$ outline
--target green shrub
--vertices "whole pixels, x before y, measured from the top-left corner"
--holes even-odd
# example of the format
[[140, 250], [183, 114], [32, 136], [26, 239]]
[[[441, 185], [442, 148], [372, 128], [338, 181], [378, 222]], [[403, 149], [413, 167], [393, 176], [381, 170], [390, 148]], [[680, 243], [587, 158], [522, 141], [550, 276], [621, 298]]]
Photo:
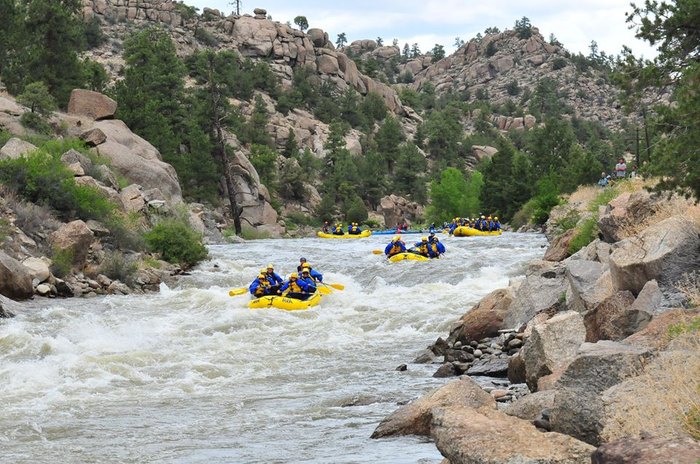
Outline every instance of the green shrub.
[[59, 278], [63, 277], [70, 273], [74, 260], [74, 253], [72, 249], [56, 249], [53, 250], [52, 257], [52, 265], [49, 267], [53, 275]]
[[576, 226], [580, 219], [580, 213], [576, 210], [570, 210], [566, 215], [555, 222], [555, 226], [560, 229], [561, 229], [562, 233], [568, 231]]
[[10, 141], [8, 140], [14, 136], [10, 133], [10, 132], [3, 129], [0, 129], [0, 147], [5, 145], [7, 141]]
[[592, 217], [585, 220], [578, 228], [573, 238], [569, 243], [568, 250], [570, 254], [573, 254], [589, 244], [597, 238], [597, 220], [593, 217]]
[[195, 38], [201, 43], [209, 47], [214, 47], [218, 46], [219, 42], [214, 35], [205, 29], [200, 27], [195, 30]]
[[536, 203], [534, 199], [531, 199], [522, 206], [516, 213], [513, 217], [510, 223], [513, 230], [517, 230], [521, 227], [530, 223], [534, 213], [536, 207]]
[[45, 144], [37, 151], [25, 157], [0, 161], [0, 182], [29, 202], [49, 205], [65, 218], [76, 216], [81, 219], [104, 219], [110, 216], [115, 209], [115, 205], [108, 200], [100, 191], [92, 187], [75, 184], [73, 173], [60, 161], [60, 155], [66, 151], [65, 147], [72, 145], [59, 142], [50, 142]]
[[265, 239], [270, 238], [270, 234], [266, 232], [262, 231], [258, 231], [258, 230], [251, 227], [243, 226], [240, 236], [246, 240], [250, 240]]
[[202, 241], [202, 237], [198, 234], [185, 222], [171, 219], [167, 219], [154, 226], [150, 231], [145, 234], [145, 239], [148, 249], [153, 252], [159, 253], [164, 260], [171, 263], [178, 264], [184, 268], [188, 268], [193, 266], [207, 257], [207, 250]]
[[593, 199], [589, 205], [589, 211], [593, 212], [597, 214], [598, 212], [599, 206], [606, 205], [611, 201], [618, 196], [619, 193], [616, 187], [606, 187]]
[[561, 57], [557, 57], [553, 62], [553, 70], [558, 70], [563, 68], [567, 65], [567, 61], [563, 58]]
[[291, 211], [285, 218], [287, 224], [302, 225], [300, 226], [311, 225], [313, 222], [313, 218], [299, 211]]
[[118, 280], [129, 286], [133, 286], [135, 282], [136, 273], [138, 269], [138, 264], [135, 259], [127, 257], [121, 252], [116, 251], [114, 252], [108, 253], [100, 267], [100, 272], [106, 276], [113, 280]]
[[50, 134], [52, 131], [51, 126], [46, 122], [45, 118], [38, 113], [30, 112], [24, 112], [20, 117], [20, 122], [23, 127], [34, 130], [41, 134]]
[[8, 237], [12, 230], [12, 227], [9, 221], [5, 218], [0, 218], [0, 242], [1, 242], [7, 237]]

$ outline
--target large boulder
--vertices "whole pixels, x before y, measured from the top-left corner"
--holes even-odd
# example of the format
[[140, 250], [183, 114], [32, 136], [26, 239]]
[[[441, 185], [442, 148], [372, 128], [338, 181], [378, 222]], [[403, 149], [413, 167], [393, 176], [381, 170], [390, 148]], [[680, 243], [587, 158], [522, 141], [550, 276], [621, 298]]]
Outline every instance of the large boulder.
[[423, 207], [416, 203], [395, 195], [384, 196], [380, 201], [379, 211], [384, 217], [384, 221], [387, 227], [393, 227], [404, 222], [404, 220], [413, 221], [422, 216], [423, 212]]
[[700, 460], [700, 442], [688, 437], [656, 437], [646, 435], [642, 437], [633, 437], [629, 436], [601, 446], [591, 455], [591, 464], [697, 464]]
[[182, 202], [182, 194], [177, 175], [173, 167], [161, 160], [161, 156], [157, 149], [145, 140], [132, 132], [122, 121], [116, 120], [98, 121], [94, 126], [101, 130], [108, 139], [96, 148], [99, 154], [109, 159], [111, 167], [122, 175], [130, 182], [141, 185], [144, 189], [159, 188], [169, 202], [176, 204]]
[[610, 257], [610, 268], [614, 290], [629, 290], [635, 295], [639, 294], [647, 282], [655, 279], [663, 291], [674, 292], [674, 286], [684, 274], [700, 269], [700, 225], [685, 217], [674, 216], [651, 226], [639, 234], [619, 242]]
[[379, 438], [400, 435], [415, 435], [430, 436], [430, 426], [432, 419], [432, 411], [437, 407], [450, 409], [459, 406], [464, 406], [475, 409], [483, 406], [492, 409], [496, 408], [495, 400], [470, 378], [466, 377], [449, 383], [400, 408], [382, 420], [371, 436], [371, 438]]
[[556, 315], [544, 322], [533, 327], [532, 333], [525, 342], [520, 354], [525, 362], [526, 382], [531, 391], [537, 391], [537, 382], [542, 377], [564, 369], [576, 357], [578, 350], [585, 338], [585, 329], [582, 316], [574, 311], [567, 311]]
[[507, 405], [502, 411], [511, 416], [517, 417], [524, 420], [533, 421], [541, 418], [543, 410], [549, 410], [554, 404], [555, 390], [549, 390], [545, 391], [540, 391], [526, 395]]
[[525, 279], [517, 290], [503, 322], [504, 328], [518, 328], [526, 324], [537, 314], [556, 305], [563, 300], [568, 286], [565, 277], [565, 267], [560, 263], [544, 261], [538, 261], [531, 264], [526, 273]]
[[585, 316], [586, 342], [595, 342], [599, 340], [608, 340], [619, 341], [633, 334], [648, 324], [651, 319], [651, 314], [631, 309], [635, 299], [630, 291], [621, 291], [614, 294], [603, 301]]
[[53, 249], [64, 250], [70, 250], [73, 254], [73, 264], [79, 265], [84, 263], [94, 238], [94, 234], [83, 220], [76, 220], [63, 225], [49, 236], [49, 241]]
[[96, 120], [112, 118], [117, 110], [117, 102], [114, 100], [98, 92], [82, 89], [74, 89], [71, 93], [67, 111], [70, 115], [86, 116]]
[[32, 283], [39, 283], [44, 282], [49, 279], [50, 275], [51, 275], [49, 267], [51, 263], [47, 258], [42, 258], [30, 257], [23, 260], [22, 264], [28, 271], [32, 279]]
[[603, 240], [609, 243], [614, 243], [632, 234], [630, 229], [633, 224], [638, 224], [653, 213], [654, 202], [650, 194], [645, 189], [631, 193], [627, 192], [620, 195], [608, 203], [604, 209], [598, 221], [598, 229]]
[[554, 430], [574, 437], [596, 446], [600, 444], [603, 426], [604, 406], [602, 395], [604, 391], [628, 378], [638, 375], [643, 371], [643, 367], [651, 354], [647, 349], [609, 341], [600, 341], [594, 344], [590, 343], [583, 343], [577, 356], [568, 366], [556, 384], [555, 404], [551, 411], [550, 420]]
[[513, 296], [510, 288], [496, 290], [487, 295], [478, 302], [470, 311], [463, 315], [456, 325], [453, 327], [448, 338], [448, 343], [453, 344], [458, 341], [464, 344], [474, 341], [478, 341], [484, 338], [497, 336], [503, 327], [503, 320], [508, 308], [512, 301]]
[[0, 160], [5, 159], [17, 159], [37, 150], [36, 146], [30, 143], [15, 137], [11, 137], [0, 149]]
[[566, 262], [566, 275], [569, 286], [569, 296], [567, 304], [569, 308], [578, 312], [585, 314], [594, 308], [613, 293], [610, 274], [606, 272], [606, 266], [597, 261], [581, 260], [570, 260]]
[[434, 408], [431, 428], [434, 441], [441, 454], [448, 459], [450, 464], [571, 464], [589, 464], [591, 454], [595, 448], [572, 437], [553, 432], [543, 433], [529, 422], [490, 408], [482, 408], [475, 410], [467, 406], [461, 405], [454, 408]]
[[695, 309], [676, 309], [668, 311], [653, 317], [650, 323], [641, 330], [625, 339], [624, 343], [643, 347], [654, 350], [666, 350], [673, 340], [669, 335], [671, 327], [680, 324], [687, 324], [700, 315], [700, 309]]
[[0, 250], [0, 294], [12, 299], [19, 300], [31, 298], [33, 294], [32, 278], [29, 270], [16, 260]]

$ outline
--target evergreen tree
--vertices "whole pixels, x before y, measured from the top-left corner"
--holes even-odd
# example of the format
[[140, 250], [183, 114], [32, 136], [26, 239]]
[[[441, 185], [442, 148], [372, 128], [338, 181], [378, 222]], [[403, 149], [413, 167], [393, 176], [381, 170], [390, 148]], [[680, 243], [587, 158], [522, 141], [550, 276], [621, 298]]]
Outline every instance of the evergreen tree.
[[186, 118], [183, 103], [185, 96], [184, 88], [185, 66], [178, 57], [170, 36], [159, 28], [151, 27], [133, 35], [125, 41], [123, 56], [126, 62], [124, 78], [115, 85], [115, 96], [118, 103], [117, 118], [121, 119], [135, 132], [150, 142], [159, 150], [166, 160], [170, 162], [179, 149], [180, 143], [181, 124]]
[[658, 113], [658, 129], [661, 134], [654, 156], [649, 159], [649, 172], [663, 176], [659, 188], [676, 188], [686, 193], [694, 194], [696, 199], [700, 199], [700, 146], [700, 132], [697, 128], [700, 124], [700, 93], [697, 86], [700, 81], [700, 65], [698, 61], [700, 38], [697, 25], [700, 20], [700, 4], [696, 2], [659, 2], [645, 1], [643, 8], [632, 3], [632, 10], [627, 16], [627, 21], [633, 24], [639, 24], [635, 36], [658, 46], [659, 55], [651, 62], [634, 59], [630, 51], [626, 50], [623, 70], [628, 82], [627, 88], [635, 91], [640, 96], [635, 100], [642, 101], [641, 89], [647, 88], [666, 89], [673, 86], [672, 105], [659, 105], [655, 109]]
[[393, 173], [393, 167], [399, 156], [400, 145], [405, 138], [403, 131], [397, 119], [392, 116], [388, 116], [375, 135], [375, 141], [378, 152], [382, 155], [385, 160], [386, 164], [384, 171], [389, 173]]
[[336, 43], [336, 47], [338, 48], [342, 48], [347, 42], [347, 40], [345, 32], [342, 32], [337, 35]]
[[431, 52], [432, 56], [432, 62], [436, 62], [442, 59], [446, 56], [445, 51], [443, 46], [439, 44], [435, 44]]
[[308, 19], [304, 16], [296, 16], [294, 19], [294, 24], [296, 24], [302, 32], [306, 30], [309, 26]]
[[362, 199], [374, 210], [379, 204], [380, 200], [387, 192], [388, 185], [385, 160], [381, 154], [374, 150], [369, 150], [365, 155], [358, 160], [359, 188]]
[[9, 58], [7, 64], [0, 66], [3, 70], [2, 78], [12, 93], [20, 93], [25, 85], [31, 82], [43, 81], [61, 108], [66, 106], [72, 89], [83, 87], [83, 71], [78, 54], [84, 47], [84, 27], [78, 14], [82, 5], [81, 0], [28, 0], [23, 2], [16, 2], [12, 5], [3, 4], [3, 22], [5, 26], [5, 10], [9, 13], [7, 30], [0, 34], [0, 42], [3, 35], [12, 40], [3, 50], [0, 44], [0, 53]]
[[391, 176], [392, 184], [392, 192], [406, 196], [420, 204], [424, 204], [427, 200], [426, 175], [427, 173], [427, 161], [414, 143], [406, 143], [401, 146], [393, 175]]

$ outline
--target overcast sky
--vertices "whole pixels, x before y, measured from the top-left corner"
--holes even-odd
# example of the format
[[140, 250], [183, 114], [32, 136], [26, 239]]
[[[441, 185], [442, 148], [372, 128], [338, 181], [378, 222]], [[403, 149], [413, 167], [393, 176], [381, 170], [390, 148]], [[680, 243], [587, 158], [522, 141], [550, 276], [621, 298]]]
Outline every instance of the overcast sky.
[[[595, 39], [600, 50], [616, 56], [626, 44], [636, 55], [651, 58], [656, 54], [647, 43], [636, 39], [625, 21], [625, 13], [631, 11], [630, 0], [497, 0], [484, 1], [466, 0], [353, 0], [336, 1], [302, 0], [242, 0], [241, 14], [252, 14], [254, 7], [265, 8], [274, 21], [291, 22], [298, 15], [306, 16], [310, 26], [324, 29], [334, 43], [338, 34], [344, 32], [350, 44], [353, 40], [383, 38], [386, 45], [397, 39], [400, 46], [417, 43], [422, 52], [427, 52], [436, 44], [442, 44], [449, 55], [453, 50], [456, 36], [466, 41], [492, 25], [501, 29], [512, 29], [516, 20], [526, 16], [547, 40], [552, 33], [569, 51], [588, 54], [591, 41]], [[185, 4], [197, 7], [201, 12], [204, 7], [215, 8], [228, 15], [233, 11], [232, 0], [184, 0]]]

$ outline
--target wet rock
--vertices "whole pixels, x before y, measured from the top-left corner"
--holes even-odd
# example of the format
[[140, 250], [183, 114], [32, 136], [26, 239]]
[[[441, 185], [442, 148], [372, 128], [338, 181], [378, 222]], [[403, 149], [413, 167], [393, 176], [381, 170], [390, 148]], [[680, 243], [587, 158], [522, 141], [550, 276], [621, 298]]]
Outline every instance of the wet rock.
[[475, 362], [467, 372], [468, 375], [480, 375], [498, 377], [507, 377], [509, 359], [499, 358], [484, 358]]
[[635, 437], [626, 437], [603, 445], [593, 452], [591, 459], [591, 464], [657, 464], [661, 463], [672, 464], [695, 464], [700, 461], [700, 442], [688, 437], [679, 437], [673, 438], [644, 436], [639, 438]]

